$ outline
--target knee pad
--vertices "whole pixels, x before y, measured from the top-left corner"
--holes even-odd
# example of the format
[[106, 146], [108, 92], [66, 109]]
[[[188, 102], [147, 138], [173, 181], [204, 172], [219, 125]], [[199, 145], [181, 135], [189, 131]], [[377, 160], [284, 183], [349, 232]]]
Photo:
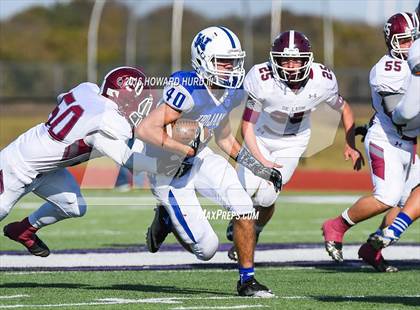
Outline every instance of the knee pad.
[[274, 204], [275, 204], [276, 201], [279, 194], [274, 188], [274, 186], [265, 182], [264, 181], [265, 184], [260, 187], [255, 194], [252, 199], [254, 204], [263, 207], [268, 207]]
[[228, 208], [228, 210], [235, 213], [239, 215], [251, 213], [254, 211], [253, 203], [250, 197], [247, 193], [242, 187], [238, 189], [234, 186], [230, 186], [232, 187], [227, 188], [225, 192], [226, 201], [224, 202]]
[[200, 239], [201, 240], [193, 245], [192, 246], [192, 250], [193, 252], [199, 260], [207, 261], [211, 259], [215, 254], [218, 248], [219, 243], [217, 235], [213, 232], [213, 233], [205, 235], [204, 237]]
[[69, 217], [81, 217], [86, 214], [87, 207], [86, 203], [83, 197], [81, 196], [77, 196], [76, 194], [72, 193], [65, 193], [65, 198], [58, 202], [55, 202], [64, 213]]

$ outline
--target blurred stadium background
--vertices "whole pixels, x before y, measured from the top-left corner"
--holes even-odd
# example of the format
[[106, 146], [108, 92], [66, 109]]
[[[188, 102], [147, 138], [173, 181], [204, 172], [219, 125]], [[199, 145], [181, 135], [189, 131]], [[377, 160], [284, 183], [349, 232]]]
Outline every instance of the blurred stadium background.
[[[418, 292], [420, 223], [413, 225], [389, 258], [396, 260], [401, 272], [394, 274], [375, 274], [371, 268], [364, 268], [357, 257], [357, 248], [378, 225], [380, 217], [359, 224], [346, 237], [346, 263], [340, 266], [333, 264], [323, 249], [320, 227], [325, 219], [337, 214], [372, 188], [367, 167], [361, 172], [353, 172], [350, 163], [343, 160], [344, 130], [338, 128], [324, 150], [302, 160], [296, 173], [280, 197], [275, 215], [260, 238], [257, 261], [258, 276], [268, 283], [279, 298], [267, 301], [238, 299], [233, 295], [237, 272], [234, 264], [227, 262], [225, 232], [226, 220], [211, 221], [221, 243], [216, 263], [199, 265], [192, 255], [179, 266], [173, 261], [185, 254], [171, 235], [162, 251], [153, 256], [144, 247], [144, 235], [153, 215], [154, 199], [147, 189], [123, 193], [113, 190], [119, 169], [108, 160], [99, 159], [70, 169], [82, 185], [89, 208], [87, 215], [79, 219], [72, 219], [43, 229], [39, 234], [49, 245], [55, 255], [37, 260], [23, 252], [22, 247], [4, 237], [0, 237], [0, 308], [34, 308], [57, 307], [69, 309], [97, 306], [130, 309], [235, 309], [268, 307], [274, 309], [412, 309], [420, 304], [420, 297]], [[282, 30], [295, 29], [304, 32], [311, 40], [316, 61], [326, 63], [336, 73], [342, 95], [349, 101], [355, 113], [357, 125], [367, 122], [372, 114], [368, 81], [369, 70], [386, 51], [382, 30], [384, 21], [397, 11], [413, 11], [419, 0], [268, 0], [254, 1], [184, 0], [0, 0], [0, 150], [25, 130], [45, 120], [55, 104], [56, 95], [83, 81], [101, 82], [103, 75], [112, 67], [126, 64], [142, 66], [149, 76], [169, 76], [173, 70], [190, 69], [190, 43], [197, 31], [213, 24], [225, 25], [237, 33], [247, 54], [246, 68], [267, 60], [272, 38]], [[2, 224], [21, 219], [37, 208], [43, 202], [33, 194], [22, 199]], [[266, 257], [274, 245], [276, 259], [282, 260], [287, 252], [292, 256], [290, 260], [277, 263]], [[128, 266], [124, 257], [132, 255], [135, 259], [135, 266]], [[211, 202], [203, 200], [203, 205], [210, 210], [218, 210]], [[121, 260], [115, 265], [99, 265], [106, 260]], [[136, 183], [142, 188], [146, 179], [139, 177]], [[240, 118], [240, 111], [235, 111], [236, 125]], [[82, 256], [86, 257], [90, 265], [84, 267]], [[31, 261], [29, 268], [22, 260]]]
[[[0, 147], [4, 147], [23, 131], [40, 122], [44, 121], [59, 93], [85, 80], [100, 83], [103, 76], [110, 68], [126, 64], [142, 66], [149, 76], [169, 76], [172, 71], [182, 68], [190, 68], [190, 48], [191, 40], [198, 30], [213, 24], [225, 25], [237, 33], [247, 53], [246, 70], [253, 65], [267, 60], [271, 41], [280, 31], [293, 28], [304, 32], [311, 40], [316, 61], [326, 64], [333, 69], [337, 76], [341, 93], [353, 106], [359, 124], [366, 122], [371, 115], [368, 75], [371, 66], [385, 53], [382, 26], [387, 17], [400, 10], [412, 11], [416, 4], [416, 0], [356, 1], [335, 0], [291, 1], [286, 0], [260, 1], [199, 1], [97, 0], [22, 0], [18, 1], [0, 0]], [[343, 134], [340, 128], [334, 141], [334, 133], [327, 149], [301, 161], [300, 170], [310, 170], [351, 171], [351, 165], [342, 161]], [[353, 180], [353, 184], [364, 184], [354, 189], [369, 189], [369, 179], [366, 169]], [[299, 173], [289, 187], [294, 188], [294, 182], [307, 178]], [[349, 178], [349, 173], [341, 178]]]

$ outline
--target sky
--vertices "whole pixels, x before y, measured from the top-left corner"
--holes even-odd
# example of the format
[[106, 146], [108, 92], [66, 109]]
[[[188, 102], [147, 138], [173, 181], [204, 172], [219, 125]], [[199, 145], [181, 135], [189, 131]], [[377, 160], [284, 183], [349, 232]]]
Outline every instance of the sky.
[[[385, 22], [386, 18], [399, 11], [413, 11], [420, 0], [314, 0], [278, 0], [276, 5], [281, 4], [282, 9], [287, 9], [298, 14], [312, 14], [321, 15], [328, 10], [327, 6], [329, 1], [330, 5], [329, 10], [334, 18], [344, 20], [355, 20], [366, 21], [372, 24], [379, 24]], [[242, 15], [247, 5], [252, 15], [259, 15], [270, 11], [272, 4], [272, 0], [249, 0], [245, 1], [237, 0], [224, 1], [220, 0], [184, 0], [184, 6], [209, 17], [215, 17], [232, 14]], [[70, 0], [0, 0], [0, 20], [6, 19], [23, 10], [35, 5], [49, 6], [57, 2], [67, 2]], [[135, 10], [138, 15], [144, 15], [155, 9], [172, 3], [172, 0], [118, 0], [124, 2]]]

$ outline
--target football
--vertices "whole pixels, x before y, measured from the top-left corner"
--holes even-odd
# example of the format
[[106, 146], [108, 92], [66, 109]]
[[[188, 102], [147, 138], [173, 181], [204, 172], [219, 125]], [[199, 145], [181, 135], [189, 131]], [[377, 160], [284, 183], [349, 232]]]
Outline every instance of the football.
[[210, 133], [207, 127], [203, 127], [198, 121], [187, 119], [178, 119], [178, 120], [166, 126], [166, 133], [173, 139], [183, 144], [187, 145], [191, 143], [195, 139], [201, 128], [200, 138], [200, 142], [203, 143], [207, 141], [210, 137]]

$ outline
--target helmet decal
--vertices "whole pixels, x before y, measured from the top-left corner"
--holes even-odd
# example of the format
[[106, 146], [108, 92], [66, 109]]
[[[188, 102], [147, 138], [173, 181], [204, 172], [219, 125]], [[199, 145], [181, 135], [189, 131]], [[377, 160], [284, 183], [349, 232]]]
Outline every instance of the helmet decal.
[[240, 42], [236, 35], [226, 27], [218, 26], [213, 26], [200, 31], [195, 37], [192, 42], [191, 48], [192, 66], [200, 77], [214, 84], [224, 88], [237, 88], [241, 86], [245, 76], [244, 61], [245, 55], [245, 51], [242, 50]]

